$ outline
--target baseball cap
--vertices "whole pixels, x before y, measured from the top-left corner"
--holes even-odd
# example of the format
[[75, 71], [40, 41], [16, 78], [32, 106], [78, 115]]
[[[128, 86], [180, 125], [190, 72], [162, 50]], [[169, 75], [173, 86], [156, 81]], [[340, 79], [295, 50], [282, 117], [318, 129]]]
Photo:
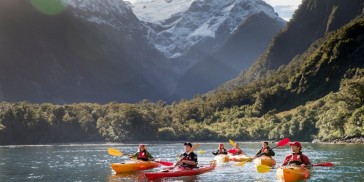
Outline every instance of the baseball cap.
[[189, 142], [185, 142], [184, 144], [185, 146], [188, 145], [191, 147], [192, 147], [192, 144]]
[[291, 146], [295, 146], [302, 147], [301, 144], [297, 141], [293, 141], [295, 142], [291, 142], [290, 145]]

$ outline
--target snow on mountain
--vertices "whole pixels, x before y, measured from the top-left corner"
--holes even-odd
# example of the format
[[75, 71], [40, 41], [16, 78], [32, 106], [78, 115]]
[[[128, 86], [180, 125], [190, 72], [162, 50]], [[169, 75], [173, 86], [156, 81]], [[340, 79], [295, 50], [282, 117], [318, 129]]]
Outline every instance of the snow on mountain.
[[[135, 22], [139, 22], [135, 15], [133, 14], [131, 9], [129, 5], [125, 2], [121, 0], [101, 0], [103, 1], [97, 0], [63, 0], [68, 6], [73, 8], [76, 10], [72, 12], [80, 18], [84, 19], [84, 20], [98, 24], [104, 24], [112, 27], [117, 29], [120, 28], [124, 28], [127, 23], [129, 28], [135, 28], [139, 27], [140, 29], [140, 24], [136, 24]], [[130, 26], [133, 25], [135, 26]]]
[[241, 23], [251, 16], [258, 13], [263, 12], [274, 19], [283, 21], [268, 4], [261, 0], [226, 0], [222, 1], [218, 0], [135, 0], [131, 6], [134, 13], [141, 20], [151, 24], [155, 32], [149, 33], [149, 38], [158, 50], [164, 53], [167, 58], [176, 58], [188, 54], [191, 48], [197, 45], [201, 45], [202, 51], [208, 53], [212, 52], [224, 44]]

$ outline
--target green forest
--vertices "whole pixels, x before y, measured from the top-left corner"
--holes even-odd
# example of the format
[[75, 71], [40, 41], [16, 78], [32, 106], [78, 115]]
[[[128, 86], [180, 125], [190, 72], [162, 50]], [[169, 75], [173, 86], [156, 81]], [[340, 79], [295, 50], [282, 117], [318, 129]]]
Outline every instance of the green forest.
[[107, 141], [117, 142], [140, 141], [172, 141], [176, 140], [219, 141], [226, 140], [230, 138], [240, 140], [261, 140], [266, 139], [273, 140], [288, 137], [294, 140], [309, 141], [316, 139], [323, 141], [329, 141], [342, 138], [364, 136], [364, 33], [364, 18], [358, 18], [347, 25], [317, 41], [302, 55], [297, 55], [289, 64], [267, 74], [261, 79], [230, 89], [224, 89], [202, 95], [196, 95], [193, 99], [176, 101], [170, 104], [163, 101], [153, 102], [145, 100], [135, 104], [119, 103], [98, 104], [92, 103], [82, 103], [62, 105], [47, 103], [30, 103], [26, 102], [10, 103], [4, 102], [0, 103], [0, 144], [34, 144], [64, 142], [84, 142]]

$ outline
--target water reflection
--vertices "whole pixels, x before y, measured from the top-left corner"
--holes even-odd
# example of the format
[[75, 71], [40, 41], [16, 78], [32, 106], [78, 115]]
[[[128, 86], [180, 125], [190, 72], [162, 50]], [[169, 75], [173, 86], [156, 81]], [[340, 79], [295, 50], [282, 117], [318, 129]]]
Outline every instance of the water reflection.
[[134, 172], [130, 173], [125, 173], [115, 174], [111, 174], [108, 179], [108, 182], [114, 182], [123, 181], [123, 182], [130, 181], [134, 181], [132, 182], [139, 181], [145, 181], [146, 179], [144, 172]]

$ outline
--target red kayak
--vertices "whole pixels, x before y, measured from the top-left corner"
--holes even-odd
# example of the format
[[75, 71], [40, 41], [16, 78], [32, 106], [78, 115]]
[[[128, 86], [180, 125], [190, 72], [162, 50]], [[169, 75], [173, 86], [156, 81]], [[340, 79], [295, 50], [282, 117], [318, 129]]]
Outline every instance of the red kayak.
[[197, 168], [192, 168], [192, 169], [180, 167], [176, 167], [172, 169], [168, 170], [164, 170], [156, 172], [146, 172], [145, 175], [147, 178], [149, 180], [158, 178], [173, 177], [189, 176], [201, 174], [212, 170], [215, 168], [216, 164], [214, 163], [211, 164], [206, 166], [202, 166]]

